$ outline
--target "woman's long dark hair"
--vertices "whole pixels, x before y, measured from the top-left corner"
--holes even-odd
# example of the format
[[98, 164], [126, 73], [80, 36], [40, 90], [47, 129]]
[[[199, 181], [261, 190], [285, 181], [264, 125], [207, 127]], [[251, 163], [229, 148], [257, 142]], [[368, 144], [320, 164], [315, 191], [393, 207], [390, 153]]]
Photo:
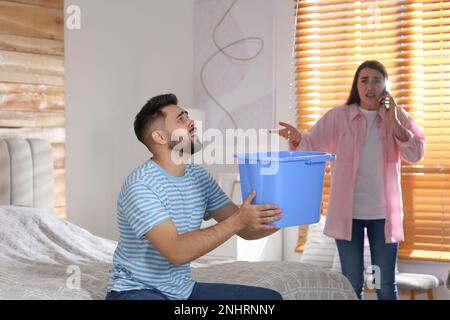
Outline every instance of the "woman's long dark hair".
[[388, 80], [388, 76], [387, 72], [385, 68], [380, 62], [373, 60], [369, 61], [366, 61], [359, 66], [356, 72], [354, 77], [352, 86], [349, 97], [347, 100], [346, 105], [350, 105], [355, 103], [359, 105], [360, 103], [360, 98], [357, 85], [359, 77], [360, 72], [365, 68], [368, 68], [376, 70], [380, 72], [386, 80]]

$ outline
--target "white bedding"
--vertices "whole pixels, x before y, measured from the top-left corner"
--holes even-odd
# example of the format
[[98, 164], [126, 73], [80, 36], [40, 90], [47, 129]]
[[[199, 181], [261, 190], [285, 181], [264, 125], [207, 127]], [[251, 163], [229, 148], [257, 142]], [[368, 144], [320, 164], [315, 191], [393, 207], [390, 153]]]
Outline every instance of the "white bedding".
[[[95, 300], [104, 298], [113, 253], [117, 243], [114, 241], [95, 236], [83, 229], [66, 221], [60, 220], [45, 212], [30, 207], [0, 206], [0, 299], [76, 299]], [[353, 289], [347, 280], [340, 274], [311, 265], [294, 262], [236, 262], [210, 265], [206, 259], [193, 263], [193, 277], [200, 281], [209, 282], [238, 283], [273, 288], [279, 291], [285, 299], [356, 299]], [[78, 270], [80, 277], [79, 287], [77, 281]], [[249, 269], [252, 272], [242, 272]]]
[[[9, 206], [0, 206], [0, 299], [100, 299], [104, 298], [109, 269], [111, 264], [112, 254], [116, 246], [116, 242], [95, 236], [83, 229], [66, 221], [60, 220], [45, 212], [33, 208]], [[70, 266], [78, 266], [81, 273], [80, 289], [76, 289], [77, 281], [70, 276], [76, 275], [77, 269]]]

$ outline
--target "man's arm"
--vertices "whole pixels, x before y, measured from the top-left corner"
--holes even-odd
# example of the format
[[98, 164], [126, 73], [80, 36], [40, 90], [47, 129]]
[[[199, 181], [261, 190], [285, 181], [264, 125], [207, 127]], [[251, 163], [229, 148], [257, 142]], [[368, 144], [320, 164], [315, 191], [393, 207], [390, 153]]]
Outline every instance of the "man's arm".
[[[240, 209], [230, 214], [216, 225], [208, 228], [190, 232], [183, 234], [178, 233], [175, 225], [171, 220], [167, 220], [157, 225], [145, 234], [148, 241], [168, 260], [173, 264], [177, 266], [190, 262], [204, 255], [213, 250], [226, 241], [234, 235], [246, 230], [252, 234], [264, 232], [270, 234], [277, 230], [277, 226], [267, 225], [266, 224], [280, 219], [276, 216], [279, 211], [272, 205], [250, 205], [256, 193], [252, 193], [246, 200]], [[219, 216], [223, 217], [223, 213]], [[222, 210], [217, 210], [218, 213]]]
[[163, 256], [174, 265], [177, 266], [190, 262], [204, 255], [213, 250], [223, 243], [239, 231], [239, 227], [235, 216], [230, 218], [209, 228], [203, 229], [182, 234], [178, 233], [175, 225], [171, 220], [167, 220], [156, 226], [145, 234], [146, 237]]
[[[230, 203], [230, 204], [218, 210], [211, 212], [211, 216], [219, 223], [225, 220], [230, 217], [240, 209], [235, 203]], [[254, 240], [258, 239], [263, 238], [272, 234], [279, 230], [277, 227], [276, 229], [262, 230], [254, 231], [246, 229], [239, 231], [237, 235], [246, 240]], [[278, 219], [273, 221], [281, 220], [281, 215], [280, 217], [278, 212], [276, 215]], [[278, 211], [281, 213], [281, 210]]]

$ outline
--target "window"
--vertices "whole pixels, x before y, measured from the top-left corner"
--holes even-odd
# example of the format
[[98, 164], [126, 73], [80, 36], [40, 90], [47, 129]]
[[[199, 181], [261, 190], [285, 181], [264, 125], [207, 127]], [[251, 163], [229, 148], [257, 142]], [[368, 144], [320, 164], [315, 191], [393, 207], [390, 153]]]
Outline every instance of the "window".
[[[424, 160], [414, 165], [402, 162], [401, 170], [404, 210], [404, 223], [405, 241], [400, 244], [399, 259], [450, 261], [450, 65], [447, 61], [450, 56], [450, 2], [429, 0], [425, 1], [402, 0], [396, 1], [353, 1], [310, 0], [295, 2], [294, 7], [297, 13], [296, 60], [297, 125], [299, 130], [307, 130], [330, 108], [345, 104], [356, 68], [365, 60], [378, 60], [384, 64], [388, 71], [391, 84], [391, 92], [399, 105], [409, 112], [424, 132], [427, 142]], [[329, 187], [329, 175], [325, 180], [324, 210], [326, 213]]]

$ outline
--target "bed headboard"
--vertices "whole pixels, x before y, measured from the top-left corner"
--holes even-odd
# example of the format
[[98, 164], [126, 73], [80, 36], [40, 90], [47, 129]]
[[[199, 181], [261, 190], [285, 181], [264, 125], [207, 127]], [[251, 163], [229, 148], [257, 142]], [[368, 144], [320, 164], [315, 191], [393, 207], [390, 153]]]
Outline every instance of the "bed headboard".
[[54, 201], [54, 191], [53, 160], [51, 144], [48, 141], [40, 139], [27, 139], [9, 138], [7, 139], [0, 139], [0, 205], [16, 205], [33, 207], [53, 213]]

